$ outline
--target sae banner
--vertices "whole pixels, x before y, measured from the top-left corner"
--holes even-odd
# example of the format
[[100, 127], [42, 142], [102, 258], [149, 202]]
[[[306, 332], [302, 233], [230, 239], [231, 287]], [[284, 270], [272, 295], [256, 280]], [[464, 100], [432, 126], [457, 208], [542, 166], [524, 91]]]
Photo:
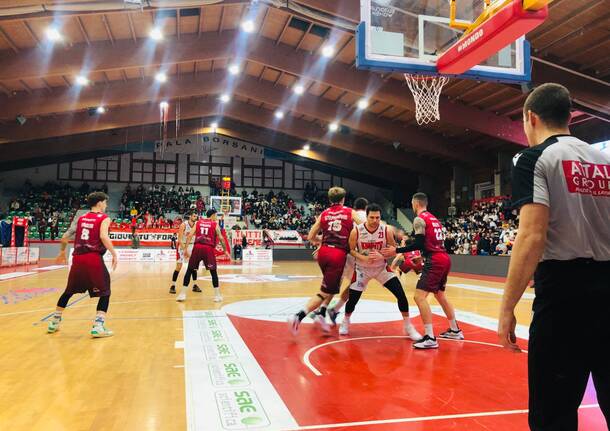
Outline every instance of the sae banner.
[[[206, 156], [210, 155], [215, 156], [231, 157], [235, 156], [251, 158], [264, 158], [264, 147], [244, 141], [215, 133], [210, 133], [181, 137], [177, 139], [167, 139], [164, 143], [165, 147], [163, 151], [166, 153], [179, 153]], [[155, 141], [155, 152], [161, 153], [162, 149], [162, 141]]]

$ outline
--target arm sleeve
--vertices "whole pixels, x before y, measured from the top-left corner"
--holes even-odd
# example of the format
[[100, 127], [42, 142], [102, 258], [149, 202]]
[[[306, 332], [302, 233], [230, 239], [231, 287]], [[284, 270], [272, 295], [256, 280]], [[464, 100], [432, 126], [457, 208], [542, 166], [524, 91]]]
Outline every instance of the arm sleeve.
[[546, 172], [544, 163], [542, 159], [542, 150], [535, 147], [521, 151], [513, 158], [512, 175], [512, 184], [513, 208], [519, 208], [528, 203], [538, 203], [549, 207], [549, 195]]
[[425, 238], [425, 234], [416, 234], [414, 239], [406, 244], [405, 246], [396, 248], [396, 253], [403, 253], [418, 250], [424, 250]]

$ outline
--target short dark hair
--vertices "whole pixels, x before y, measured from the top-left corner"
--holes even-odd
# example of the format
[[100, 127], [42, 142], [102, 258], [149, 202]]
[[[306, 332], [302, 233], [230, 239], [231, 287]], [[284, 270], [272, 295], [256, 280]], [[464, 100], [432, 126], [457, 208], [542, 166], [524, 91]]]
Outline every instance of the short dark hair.
[[360, 198], [355, 199], [354, 204], [354, 209], [358, 210], [362, 210], [366, 209], [366, 208], [369, 203], [367, 199], [363, 197], [358, 197]]
[[86, 198], [86, 202], [89, 207], [92, 208], [98, 204], [98, 203], [103, 201], [107, 201], [109, 198], [107, 194], [103, 192], [96, 191], [89, 194]]
[[567, 127], [569, 123], [571, 116], [572, 103], [570, 94], [567, 88], [559, 84], [553, 83], [545, 83], [533, 90], [527, 98], [524, 104], [523, 110], [526, 114], [529, 110], [536, 114], [543, 122], [549, 126], [559, 128]]
[[366, 206], [366, 212], [367, 216], [370, 212], [380, 212], [381, 214], [381, 208], [378, 204], [374, 203], [371, 203]]
[[216, 209], [212, 208], [210, 209], [208, 209], [206, 213], [206, 217], [208, 218], [217, 213]]
[[428, 202], [428, 198], [426, 194], [422, 192], [418, 192], [413, 195], [412, 200], [414, 200], [418, 201], [424, 205], [426, 205], [427, 207]]
[[189, 217], [193, 215], [197, 215], [199, 214], [195, 211], [190, 211], [188, 214]]

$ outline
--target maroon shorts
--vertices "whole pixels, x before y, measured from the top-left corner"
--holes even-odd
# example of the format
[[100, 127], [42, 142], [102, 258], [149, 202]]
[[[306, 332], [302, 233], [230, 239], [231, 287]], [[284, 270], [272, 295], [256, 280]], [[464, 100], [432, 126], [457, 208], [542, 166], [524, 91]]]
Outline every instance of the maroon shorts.
[[326, 246], [322, 246], [319, 251], [317, 256], [317, 260], [323, 274], [323, 279], [321, 288], [322, 292], [330, 294], [339, 294], [341, 281], [347, 257], [347, 251], [344, 249]]
[[192, 251], [191, 255], [189, 259], [188, 268], [191, 270], [197, 270], [201, 262], [203, 262], [206, 269], [209, 270], [216, 270], [217, 266], [215, 251], [215, 248], [209, 245], [195, 244]]
[[451, 262], [449, 255], [445, 253], [434, 253], [426, 258], [422, 273], [416, 287], [418, 289], [434, 293], [445, 290], [448, 274], [450, 272]]
[[90, 297], [110, 296], [110, 276], [102, 257], [99, 253], [92, 252], [79, 255], [74, 255], [67, 282], [66, 293], [71, 294], [89, 292]]

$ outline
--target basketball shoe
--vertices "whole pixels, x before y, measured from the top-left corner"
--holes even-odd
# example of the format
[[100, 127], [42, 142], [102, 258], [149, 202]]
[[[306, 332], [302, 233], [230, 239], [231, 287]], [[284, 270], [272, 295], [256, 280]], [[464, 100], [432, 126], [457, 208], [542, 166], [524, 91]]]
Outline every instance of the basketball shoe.
[[176, 301], [179, 302], [184, 302], [186, 299], [186, 295], [185, 293], [181, 293], [176, 297]]
[[176, 290], [175, 285], [172, 285], [169, 290], [169, 293], [172, 294], [176, 294]]
[[298, 329], [300, 325], [300, 321], [298, 316], [296, 315], [291, 315], [287, 320], [289, 327], [290, 330], [293, 336], [296, 336], [298, 332]]
[[349, 329], [350, 323], [349, 319], [345, 318], [344, 318], [339, 327], [339, 332], [338, 330], [339, 335], [349, 335]]
[[53, 317], [48, 323], [47, 332], [50, 333], [54, 333], [58, 331], [60, 326], [61, 318], [58, 318], [60, 319]]
[[448, 330], [438, 335], [441, 338], [457, 340], [464, 340], [464, 336], [462, 331], [459, 328], [457, 331], [451, 330], [453, 329], [448, 329]]
[[407, 337], [414, 341], [419, 341], [422, 337], [422, 336], [415, 328], [412, 324], [408, 325], [405, 321], [404, 326], [404, 330]]
[[413, 344], [414, 347], [418, 349], [434, 349], [438, 348], [438, 343], [435, 337], [431, 337], [428, 335], [424, 335], [423, 337], [414, 343]]
[[318, 314], [314, 317], [314, 324], [319, 328], [325, 333], [329, 333], [330, 331], [330, 327], [323, 316], [322, 316]]
[[100, 338], [109, 337], [114, 335], [112, 331], [108, 329], [102, 324], [97, 324], [92, 327], [90, 334], [91, 333], [92, 338]]
[[329, 309], [328, 310], [328, 315], [331, 321], [333, 327], [335, 327], [337, 323], [336, 322], [337, 318], [340, 313], [331, 308]]
[[194, 285], [193, 286], [192, 291], [194, 292], [201, 293], [202, 291], [196, 284]]

